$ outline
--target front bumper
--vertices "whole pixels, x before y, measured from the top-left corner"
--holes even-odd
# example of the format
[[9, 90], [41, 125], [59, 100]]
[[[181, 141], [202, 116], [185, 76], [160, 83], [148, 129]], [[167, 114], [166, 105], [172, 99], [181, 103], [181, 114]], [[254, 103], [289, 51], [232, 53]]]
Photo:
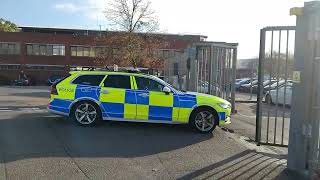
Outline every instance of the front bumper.
[[222, 127], [226, 125], [231, 123], [231, 120], [230, 116], [228, 117], [224, 120], [220, 120], [219, 122], [219, 126]]

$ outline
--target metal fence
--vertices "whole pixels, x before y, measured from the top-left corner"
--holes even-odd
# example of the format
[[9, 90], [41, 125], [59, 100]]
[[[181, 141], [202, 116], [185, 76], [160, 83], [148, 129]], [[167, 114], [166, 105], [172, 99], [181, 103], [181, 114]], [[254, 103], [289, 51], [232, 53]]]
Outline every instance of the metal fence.
[[283, 146], [288, 146], [289, 133], [291, 97], [292, 97], [292, 80], [294, 45], [295, 27], [289, 27], [285, 26], [283, 27], [271, 27], [263, 28], [261, 31], [258, 79], [257, 103], [256, 122], [256, 141], [260, 144], [265, 144]]
[[232, 105], [233, 111], [235, 108], [235, 85], [237, 53], [237, 48], [238, 44], [232, 43], [203, 42], [194, 44], [192, 48], [195, 52], [195, 56], [194, 59], [191, 59], [189, 75], [188, 76], [188, 90], [214, 95], [230, 101]]

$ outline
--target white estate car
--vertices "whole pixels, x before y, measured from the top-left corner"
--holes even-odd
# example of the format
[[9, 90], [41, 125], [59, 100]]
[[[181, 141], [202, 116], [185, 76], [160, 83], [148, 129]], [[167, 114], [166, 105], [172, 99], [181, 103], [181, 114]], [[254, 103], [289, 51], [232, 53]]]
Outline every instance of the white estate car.
[[266, 94], [265, 98], [265, 102], [269, 104], [280, 104], [291, 105], [292, 89], [292, 84], [289, 84], [289, 85], [281, 87], [278, 90], [278, 100], [277, 97], [277, 89], [272, 90]]

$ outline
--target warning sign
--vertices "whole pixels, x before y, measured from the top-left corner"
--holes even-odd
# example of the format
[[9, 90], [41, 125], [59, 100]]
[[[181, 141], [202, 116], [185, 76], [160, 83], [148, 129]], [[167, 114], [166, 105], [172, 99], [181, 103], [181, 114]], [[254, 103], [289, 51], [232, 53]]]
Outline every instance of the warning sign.
[[293, 71], [293, 82], [298, 83], [302, 82], [301, 81], [301, 72], [299, 71]]

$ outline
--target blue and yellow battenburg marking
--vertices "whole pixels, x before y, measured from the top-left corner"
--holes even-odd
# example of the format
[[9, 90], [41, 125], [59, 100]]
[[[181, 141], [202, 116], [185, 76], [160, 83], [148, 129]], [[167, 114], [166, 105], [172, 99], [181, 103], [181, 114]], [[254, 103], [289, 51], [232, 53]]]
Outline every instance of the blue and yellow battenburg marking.
[[102, 91], [105, 90], [109, 92], [108, 94], [101, 94], [99, 100], [105, 111], [103, 114], [103, 117], [117, 118], [132, 119], [146, 120], [153, 121], [157, 120], [164, 121], [172, 121], [186, 123], [188, 122], [188, 116], [192, 109], [196, 104], [196, 97], [193, 95], [182, 95], [172, 94], [166, 95], [162, 92], [153, 92], [141, 90], [124, 90], [109, 88], [102, 88]]
[[[75, 76], [71, 76], [57, 85], [57, 90], [59, 95], [51, 95], [51, 102], [48, 104], [50, 109], [61, 113], [69, 114], [72, 103], [80, 99], [90, 99], [99, 103], [102, 111], [102, 115], [104, 119], [125, 119], [130, 120], [153, 121], [164, 121], [180, 123], [188, 123], [190, 114], [195, 106], [205, 103], [209, 100], [206, 97], [193, 95], [193, 94], [175, 93], [165, 94], [162, 92], [147, 91], [143, 90], [138, 90], [133, 77], [131, 76], [131, 89], [124, 89], [101, 87], [96, 87], [84, 85], [76, 85], [69, 82]], [[218, 111], [220, 121], [220, 125], [225, 123], [224, 121], [230, 113], [231, 112]]]

